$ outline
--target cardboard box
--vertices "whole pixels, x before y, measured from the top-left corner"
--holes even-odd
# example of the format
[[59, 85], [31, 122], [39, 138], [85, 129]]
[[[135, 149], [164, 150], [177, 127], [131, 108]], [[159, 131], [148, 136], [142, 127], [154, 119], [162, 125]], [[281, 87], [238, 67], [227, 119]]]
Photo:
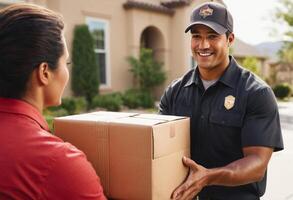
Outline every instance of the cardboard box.
[[149, 114], [144, 114], [113, 112], [97, 112], [56, 118], [54, 121], [54, 131], [56, 135], [71, 143], [81, 150], [86, 154], [88, 159], [92, 164], [100, 178], [106, 195], [113, 199], [133, 199], [138, 200], [147, 199], [160, 200], [169, 199], [174, 189], [183, 182], [188, 173], [188, 169], [182, 165], [182, 157], [185, 156], [189, 157], [190, 145], [189, 122], [189, 118], [184, 117]]

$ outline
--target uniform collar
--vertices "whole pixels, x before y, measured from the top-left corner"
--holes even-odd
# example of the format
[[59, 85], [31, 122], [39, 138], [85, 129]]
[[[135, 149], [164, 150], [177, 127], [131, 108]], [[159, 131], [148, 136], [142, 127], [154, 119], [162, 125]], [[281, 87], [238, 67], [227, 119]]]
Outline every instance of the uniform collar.
[[184, 86], [185, 87], [187, 87], [193, 84], [198, 85], [199, 83], [199, 72], [197, 66], [194, 70], [193, 68], [191, 75]]
[[221, 82], [226, 85], [232, 88], [235, 88], [237, 83], [238, 77], [238, 73], [236, 72], [240, 70], [238, 70], [238, 65], [236, 61], [233, 56], [229, 56], [230, 61], [228, 66], [222, 76], [220, 77], [219, 82]]
[[[233, 56], [229, 56], [229, 61], [230, 59], [229, 65], [226, 69], [222, 76], [219, 79], [219, 81], [228, 86], [232, 88], [236, 88], [235, 87], [237, 80], [238, 79], [236, 74], [235, 74], [237, 71], [237, 67], [238, 65], [236, 61]], [[190, 77], [184, 86], [185, 87], [187, 87], [193, 84], [197, 85], [200, 83], [199, 79], [199, 71], [197, 66], [193, 71], [192, 69], [192, 73]]]
[[49, 128], [47, 123], [44, 119], [43, 117], [37, 109], [31, 105], [24, 101], [10, 98], [4, 98], [0, 97], [0, 112], [10, 113], [24, 115], [32, 119], [38, 123], [43, 130], [49, 131]]

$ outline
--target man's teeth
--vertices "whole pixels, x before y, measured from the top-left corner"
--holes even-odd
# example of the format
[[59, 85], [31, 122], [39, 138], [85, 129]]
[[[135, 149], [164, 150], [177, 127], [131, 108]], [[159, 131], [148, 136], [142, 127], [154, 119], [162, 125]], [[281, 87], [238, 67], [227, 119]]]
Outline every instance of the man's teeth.
[[197, 53], [201, 56], [208, 56], [212, 55], [212, 53]]

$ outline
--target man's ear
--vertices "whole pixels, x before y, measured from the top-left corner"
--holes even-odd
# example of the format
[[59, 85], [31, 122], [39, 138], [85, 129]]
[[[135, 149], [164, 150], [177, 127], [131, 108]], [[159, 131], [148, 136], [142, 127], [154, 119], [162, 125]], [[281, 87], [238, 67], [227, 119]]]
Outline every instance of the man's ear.
[[36, 72], [37, 78], [40, 83], [40, 84], [44, 85], [48, 85], [51, 77], [51, 71], [50, 71], [48, 63], [44, 62], [40, 64], [36, 70]]
[[228, 37], [228, 46], [230, 47], [233, 43], [235, 38], [234, 33], [230, 33]]

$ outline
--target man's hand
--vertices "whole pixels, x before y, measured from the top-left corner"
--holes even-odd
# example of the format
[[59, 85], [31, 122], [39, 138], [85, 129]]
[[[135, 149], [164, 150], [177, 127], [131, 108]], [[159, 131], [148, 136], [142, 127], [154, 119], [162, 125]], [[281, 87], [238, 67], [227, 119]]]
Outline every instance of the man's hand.
[[173, 199], [177, 200], [178, 199], [183, 200], [187, 200], [192, 199], [201, 191], [203, 187], [207, 185], [207, 181], [206, 178], [205, 178], [208, 172], [208, 169], [204, 168], [203, 166], [199, 165], [189, 158], [183, 157], [183, 162], [188, 168], [189, 166], [189, 174], [187, 178], [184, 183], [179, 186], [173, 193], [172, 198]]
[[269, 161], [273, 151], [273, 149], [269, 147], [252, 146], [248, 147], [244, 147], [243, 150], [244, 157], [229, 164], [225, 166], [216, 168], [207, 169], [200, 165], [199, 165], [190, 159], [184, 157], [183, 162], [189, 169], [189, 174], [185, 182], [181, 185], [173, 192], [172, 199], [189, 200], [196, 196], [202, 189], [204, 187], [208, 185], [235, 186], [243, 185], [259, 181], [263, 178]]

